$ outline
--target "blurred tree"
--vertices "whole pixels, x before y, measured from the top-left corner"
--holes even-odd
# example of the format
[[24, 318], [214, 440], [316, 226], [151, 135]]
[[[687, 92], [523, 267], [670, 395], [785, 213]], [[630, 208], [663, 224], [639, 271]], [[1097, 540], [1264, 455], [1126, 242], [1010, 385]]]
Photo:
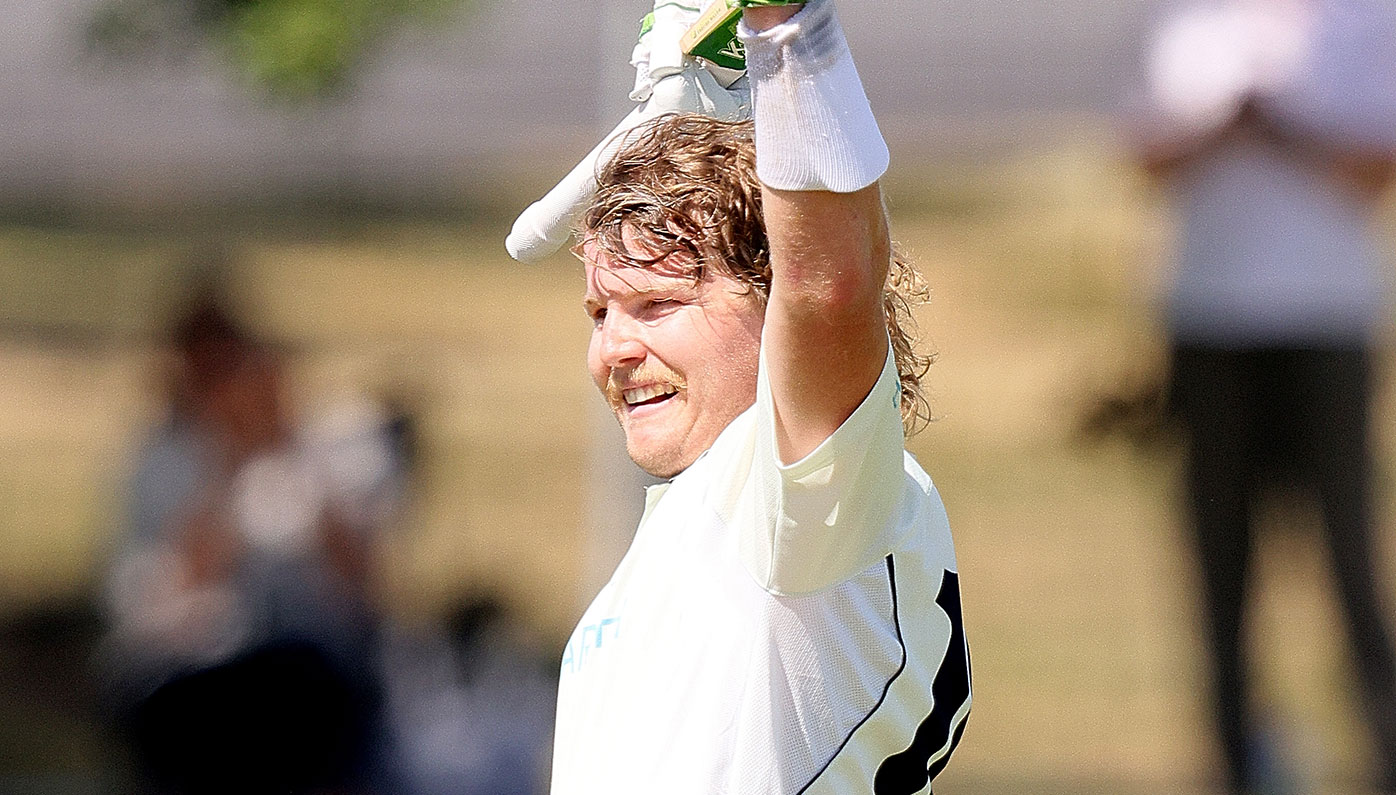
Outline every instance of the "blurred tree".
[[143, 56], [163, 50], [185, 51], [208, 45], [222, 50], [254, 87], [276, 99], [294, 101], [333, 97], [352, 84], [353, 71], [383, 36], [405, 24], [438, 24], [472, 4], [475, 0], [103, 0], [87, 23], [86, 37], [90, 47], [122, 57]]

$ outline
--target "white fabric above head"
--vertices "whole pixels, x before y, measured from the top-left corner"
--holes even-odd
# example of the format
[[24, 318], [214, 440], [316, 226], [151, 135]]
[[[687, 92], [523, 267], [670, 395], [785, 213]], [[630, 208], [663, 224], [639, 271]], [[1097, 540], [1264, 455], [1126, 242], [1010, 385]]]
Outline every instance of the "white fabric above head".
[[652, 23], [632, 52], [631, 63], [637, 71], [631, 98], [640, 104], [597, 144], [556, 186], [519, 216], [505, 242], [510, 256], [521, 262], [535, 262], [555, 252], [569, 240], [575, 223], [586, 210], [596, 190], [596, 176], [601, 166], [617, 151], [629, 131], [666, 113], [698, 113], [725, 120], [750, 118], [750, 94], [747, 81], [737, 72], [683, 55], [680, 40], [687, 29], [699, 16], [699, 9], [665, 0], [656, 0]]
[[1148, 59], [1149, 93], [1152, 107], [1173, 126], [1199, 133], [1222, 126], [1238, 112], [1245, 96], [1253, 89], [1254, 77], [1246, 16], [1236, 7], [1223, 5], [1195, 7], [1168, 21], [1155, 40]]
[[535, 262], [557, 251], [570, 238], [574, 225], [588, 207], [596, 191], [596, 178], [600, 169], [629, 139], [628, 134], [659, 116], [672, 113], [697, 113], [724, 120], [740, 120], [750, 116], [750, 96], [744, 79], [725, 89], [708, 70], [690, 59], [682, 71], [664, 78], [650, 87], [647, 101], [628, 115], [546, 195], [531, 205], [519, 216], [506, 240], [506, 247], [511, 257], [521, 262]]
[[1314, 13], [1309, 3], [1278, 0], [1256, 3], [1225, 0], [1190, 4], [1173, 15], [1161, 29], [1149, 54], [1148, 73], [1152, 106], [1173, 126], [1191, 134], [1203, 134], [1231, 122], [1247, 98], [1273, 94], [1292, 82], [1301, 69], [1310, 44]]
[[873, 184], [886, 171], [890, 156], [869, 104], [831, 0], [813, 0], [787, 21], [760, 33], [741, 23], [738, 31], [746, 50], [756, 126], [757, 172], [764, 184], [777, 189], [853, 192]]

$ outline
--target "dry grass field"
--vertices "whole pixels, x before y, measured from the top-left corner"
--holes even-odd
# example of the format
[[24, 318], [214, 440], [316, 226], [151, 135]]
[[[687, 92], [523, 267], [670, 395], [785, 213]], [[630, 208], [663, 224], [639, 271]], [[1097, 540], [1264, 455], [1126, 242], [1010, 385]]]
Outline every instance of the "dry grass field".
[[[540, 638], [560, 645], [580, 610], [590, 389], [582, 364], [587, 325], [579, 306], [579, 267], [563, 254], [538, 267], [518, 267], [502, 251], [502, 227], [425, 222], [209, 227], [197, 231], [11, 225], [0, 229], [0, 359], [0, 606], [13, 616], [42, 602], [89, 592], [120, 526], [120, 487], [134, 443], [156, 416], [159, 356], [150, 341], [183, 289], [177, 262], [189, 246], [219, 236], [241, 254], [231, 283], [250, 320], [289, 351], [297, 402], [307, 409], [357, 390], [402, 398], [418, 412], [424, 438], [424, 467], [411, 513], [385, 545], [384, 595], [401, 616], [428, 614], [467, 589], [500, 588]], [[926, 339], [940, 353], [930, 381], [937, 419], [911, 446], [937, 481], [956, 532], [976, 685], [975, 710], [961, 748], [938, 793], [1204, 793], [1214, 762], [1203, 715], [1192, 567], [1174, 511], [1176, 448], [1166, 437], [1144, 446], [1116, 434], [1088, 442], [1078, 428], [1095, 398], [1157, 374], [1160, 344], [1152, 308], [1168, 227], [1142, 184], [1105, 149], [1085, 144], [965, 174], [936, 174], [890, 187], [895, 235], [920, 263], [935, 295], [921, 316]], [[1280, 531], [1264, 550], [1257, 618], [1263, 692], [1295, 749], [1333, 793], [1343, 793], [1365, 757], [1322, 557], [1299, 508], [1276, 507], [1270, 514]], [[1389, 377], [1383, 391], [1381, 511], [1387, 575], [1396, 556], [1393, 407]]]

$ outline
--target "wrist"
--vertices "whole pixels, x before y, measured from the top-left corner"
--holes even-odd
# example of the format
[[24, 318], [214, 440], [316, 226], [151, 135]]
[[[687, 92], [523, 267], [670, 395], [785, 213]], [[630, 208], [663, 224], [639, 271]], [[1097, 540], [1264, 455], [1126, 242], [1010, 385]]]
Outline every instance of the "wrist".
[[757, 32], [744, 20], [737, 31], [746, 49], [748, 76], [752, 87], [758, 175], [767, 187], [789, 191], [819, 190], [850, 194], [874, 183], [887, 168], [888, 152], [872, 113], [831, 0], [811, 0], [791, 19], [775, 27]]
[[786, 22], [803, 7], [803, 3], [784, 3], [780, 4], [757, 4], [743, 5], [743, 20], [749, 29], [755, 32], [766, 30]]

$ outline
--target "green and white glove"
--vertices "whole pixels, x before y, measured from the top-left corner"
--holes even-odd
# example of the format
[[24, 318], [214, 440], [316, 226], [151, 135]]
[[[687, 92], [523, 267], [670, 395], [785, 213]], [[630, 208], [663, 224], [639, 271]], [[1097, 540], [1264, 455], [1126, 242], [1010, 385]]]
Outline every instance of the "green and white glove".
[[745, 70], [745, 53], [737, 31], [743, 9], [748, 7], [799, 5], [807, 0], [712, 0], [697, 20], [690, 25], [681, 42], [683, 52], [707, 60], [711, 66], [739, 71]]
[[[680, 112], [699, 113], [720, 119], [737, 120], [751, 117], [751, 101], [735, 31], [741, 8], [731, 0], [713, 0], [706, 9], [669, 0], [658, 0], [642, 25], [640, 38], [630, 57], [637, 74], [630, 98], [639, 103], [563, 180], [519, 216], [506, 240], [506, 249], [515, 260], [532, 262], [554, 253], [570, 238], [573, 224], [585, 212], [595, 192], [597, 167], [622, 146], [631, 130], [662, 114]], [[695, 31], [688, 39], [689, 49], [685, 52], [685, 34]]]

